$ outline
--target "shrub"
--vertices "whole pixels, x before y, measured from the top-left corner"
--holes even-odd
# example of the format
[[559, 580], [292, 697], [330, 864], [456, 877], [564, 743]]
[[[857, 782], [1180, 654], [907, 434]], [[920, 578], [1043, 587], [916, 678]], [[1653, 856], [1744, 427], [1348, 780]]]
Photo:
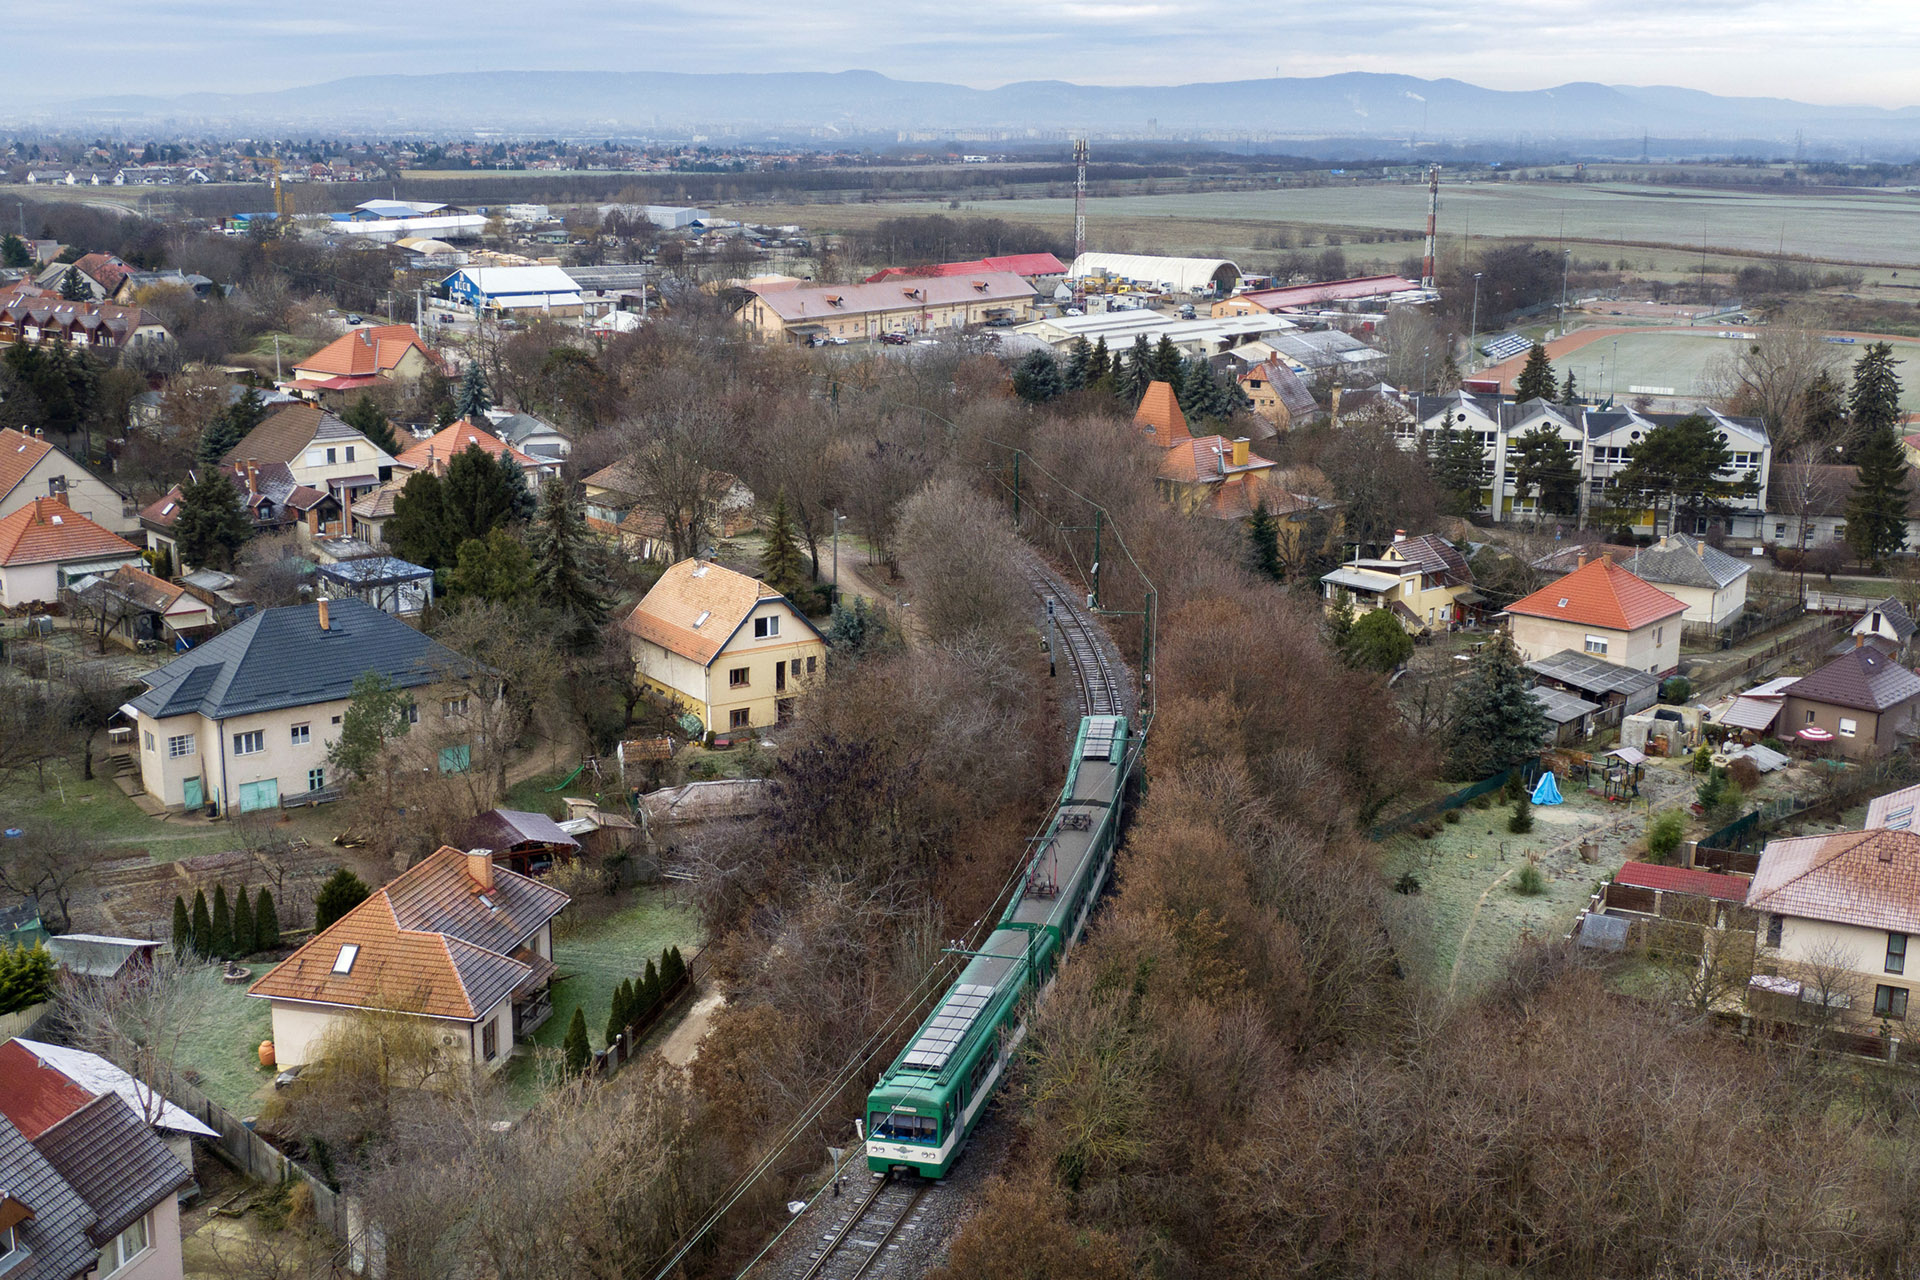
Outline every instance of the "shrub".
[[178, 957], [185, 958], [194, 954], [195, 949], [190, 916], [183, 897], [177, 895], [173, 906], [171, 935], [174, 954]]
[[1540, 896], [1547, 892], [1547, 881], [1537, 862], [1531, 858], [1516, 872], [1514, 879], [1514, 892], [1522, 896], [1533, 897]]
[[1444, 812], [1443, 817], [1443, 821], [1448, 825], [1456, 825], [1462, 821], [1462, 815], [1458, 809], [1449, 809]]
[[45, 1001], [51, 996], [55, 981], [55, 969], [47, 948], [41, 945], [0, 948], [0, 1014], [11, 1013]]
[[1419, 895], [1422, 890], [1422, 883], [1412, 871], [1402, 873], [1395, 882], [1394, 886], [1395, 892], [1405, 895]]
[[1513, 811], [1509, 818], [1508, 825], [1509, 832], [1515, 834], [1525, 834], [1531, 831], [1533, 826], [1533, 817], [1530, 797], [1523, 790], [1514, 804]]
[[252, 954], [257, 949], [255, 917], [249, 893], [243, 885], [235, 894], [232, 917], [232, 951], [235, 959]]
[[348, 869], [339, 867], [322, 885], [315, 898], [315, 918], [314, 931], [316, 935], [337, 921], [366, 899], [370, 893], [370, 888]]
[[1744, 756], [1729, 763], [1728, 770], [1732, 782], [1743, 792], [1750, 793], [1757, 788], [1761, 780], [1759, 768], [1753, 761]]
[[200, 959], [210, 958], [213, 932], [204, 891], [197, 888], [191, 912], [192, 949], [195, 956]]
[[1709, 745], [1702, 743], [1694, 752], [1691, 757], [1690, 766], [1695, 773], [1706, 773], [1712, 766], [1712, 752]]
[[1662, 702], [1672, 704], [1683, 704], [1691, 698], [1692, 688], [1690, 680], [1682, 675], [1668, 678], [1661, 686], [1660, 695]]
[[229, 959], [234, 955], [234, 937], [229, 902], [223, 885], [217, 885], [213, 901], [209, 952], [212, 958]]
[[1649, 856], [1655, 861], [1664, 862], [1671, 856], [1681, 842], [1685, 828], [1685, 818], [1679, 809], [1668, 809], [1657, 814], [1649, 825], [1647, 839]]
[[265, 951], [277, 949], [281, 943], [280, 926], [274, 902], [267, 888], [263, 886], [259, 893], [255, 914], [255, 945], [258, 950]]
[[1472, 800], [1472, 806], [1477, 810], [1485, 811], [1491, 807], [1493, 802], [1489, 794], [1483, 793]]

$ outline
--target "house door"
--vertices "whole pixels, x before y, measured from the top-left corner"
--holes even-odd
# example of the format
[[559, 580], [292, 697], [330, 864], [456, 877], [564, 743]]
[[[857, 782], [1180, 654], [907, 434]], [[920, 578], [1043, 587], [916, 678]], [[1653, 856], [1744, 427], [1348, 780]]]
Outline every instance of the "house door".
[[204, 802], [202, 779], [197, 775], [185, 779], [183, 783], [183, 805], [188, 810], [193, 810], [202, 806]]
[[278, 807], [278, 788], [277, 779], [268, 779], [257, 782], [241, 784], [238, 791], [239, 810], [243, 813]]

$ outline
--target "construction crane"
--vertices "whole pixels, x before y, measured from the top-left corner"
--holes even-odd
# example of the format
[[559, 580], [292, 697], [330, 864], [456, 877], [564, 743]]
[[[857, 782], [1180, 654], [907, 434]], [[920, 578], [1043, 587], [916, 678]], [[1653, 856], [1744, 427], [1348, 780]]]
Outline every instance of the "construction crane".
[[279, 219], [291, 221], [293, 215], [292, 202], [282, 183], [281, 172], [282, 166], [278, 156], [269, 156], [266, 161], [271, 170], [275, 213]]
[[1435, 267], [1439, 165], [1431, 166], [1429, 180], [1429, 207], [1427, 220], [1421, 285], [1423, 289], [1431, 290], [1435, 288]]

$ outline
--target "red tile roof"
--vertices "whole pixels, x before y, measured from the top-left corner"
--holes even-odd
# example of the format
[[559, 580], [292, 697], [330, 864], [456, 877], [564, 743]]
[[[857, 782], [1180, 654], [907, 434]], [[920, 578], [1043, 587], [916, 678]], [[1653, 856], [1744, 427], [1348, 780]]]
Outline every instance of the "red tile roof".
[[990, 272], [1009, 272], [1023, 276], [1041, 276], [1066, 275], [1067, 267], [1052, 253], [1031, 253], [991, 257], [975, 260], [910, 267], [889, 267], [866, 278], [865, 283], [876, 283], [900, 277], [936, 277], [983, 274]]
[[30, 1141], [92, 1101], [94, 1096], [62, 1073], [46, 1065], [35, 1055], [15, 1041], [10, 1040], [0, 1045], [0, 1112]]
[[105, 558], [118, 554], [138, 556], [139, 548], [70, 508], [59, 497], [36, 498], [33, 503], [0, 520], [0, 565], [20, 565]]
[[1149, 385], [1134, 415], [1134, 424], [1152, 435], [1156, 443], [1166, 446], [1191, 438], [1191, 433], [1172, 386], [1164, 381], [1153, 381]]
[[409, 349], [417, 348], [431, 361], [434, 355], [411, 325], [368, 326], [345, 334], [296, 366], [295, 373], [361, 377], [390, 372], [399, 364]]
[[55, 449], [43, 439], [37, 438], [15, 429], [0, 430], [0, 499], [13, 491], [39, 462]]
[[1178, 441], [1168, 448], [1158, 471], [1159, 478], [1186, 483], [1216, 483], [1234, 475], [1247, 475], [1269, 470], [1278, 464], [1257, 455], [1250, 455], [1247, 464], [1236, 467], [1231, 462], [1234, 442], [1220, 434], [1204, 437], [1189, 437]]
[[1685, 611], [1685, 603], [1648, 583], [1608, 559], [1597, 559], [1509, 606], [1510, 613], [1565, 621], [1591, 627], [1630, 632]]
[[91, 253], [81, 257], [74, 262], [74, 267], [96, 282], [110, 295], [131, 272], [127, 264], [113, 255], [105, 253]]
[[466, 419], [461, 419], [407, 449], [396, 458], [397, 465], [413, 470], [430, 470], [436, 474], [443, 474], [452, 458], [475, 444], [495, 459], [504, 453], [524, 470], [531, 470], [537, 465], [533, 459], [485, 430], [473, 426]]
[[1749, 881], [1743, 877], [1722, 874], [1696, 869], [1629, 861], [1614, 875], [1614, 881], [1619, 884], [1663, 891], [1710, 897], [1723, 901], [1744, 902], [1748, 893]]

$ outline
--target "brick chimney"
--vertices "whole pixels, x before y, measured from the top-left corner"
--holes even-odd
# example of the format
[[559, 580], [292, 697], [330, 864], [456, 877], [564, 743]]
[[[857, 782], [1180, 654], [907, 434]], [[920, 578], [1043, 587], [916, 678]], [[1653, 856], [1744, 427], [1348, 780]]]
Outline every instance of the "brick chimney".
[[1704, 540], [1697, 540], [1695, 544], [1696, 555], [1699, 559], [1704, 560], [1704, 553], [1707, 545]]
[[1577, 564], [1577, 568], [1584, 568], [1588, 562], [1588, 553], [1584, 548], [1578, 553]]
[[329, 599], [323, 595], [317, 599], [317, 614], [319, 627], [323, 632], [330, 631]]
[[478, 892], [491, 892], [495, 886], [492, 850], [483, 848], [469, 850], [466, 855], [468, 876]]
[[257, 494], [259, 490], [257, 479], [257, 460], [251, 457], [246, 460], [246, 473], [247, 485], [249, 494]]

